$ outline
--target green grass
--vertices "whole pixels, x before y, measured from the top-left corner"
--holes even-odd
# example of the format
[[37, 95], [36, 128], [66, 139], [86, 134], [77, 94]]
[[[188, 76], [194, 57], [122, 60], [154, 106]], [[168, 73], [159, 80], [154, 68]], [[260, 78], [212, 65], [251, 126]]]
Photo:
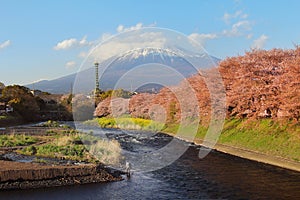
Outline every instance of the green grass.
[[28, 146], [16, 152], [27, 155], [34, 155], [42, 157], [49, 157], [62, 158], [74, 160], [84, 160], [88, 159], [86, 157], [87, 151], [84, 145], [81, 144], [76, 142], [81, 140], [80, 139], [79, 135], [74, 129], [73, 131], [67, 130], [68, 131], [51, 132], [51, 136], [48, 136], [47, 140], [50, 141], [45, 144]]
[[270, 119], [265, 119], [249, 122], [244, 121], [240, 120], [233, 119], [226, 122], [222, 133], [220, 137], [218, 142], [224, 144], [243, 148], [265, 153], [270, 155], [279, 156], [290, 159], [295, 160], [300, 160], [300, 137], [299, 124], [288, 122], [283, 123], [281, 122], [276, 122]]
[[8, 116], [4, 116], [0, 115], [0, 120], [3, 120], [8, 118]]
[[[218, 140], [218, 143], [260, 152], [270, 155], [274, 156], [278, 156], [293, 160], [298, 161], [300, 160], [300, 128], [299, 123], [289, 121], [281, 122], [277, 122], [270, 119], [264, 119], [253, 121], [248, 121], [232, 118], [234, 119], [228, 119], [226, 120], [221, 134]], [[168, 124], [163, 131], [174, 135], [178, 130], [179, 125], [175, 124]], [[199, 126], [195, 139], [204, 139], [207, 132], [207, 127]]]
[[16, 135], [13, 134], [9, 135], [0, 135], [0, 147], [8, 147], [21, 146], [25, 146], [33, 144], [37, 142], [39, 140], [36, 137], [24, 135]]
[[25, 148], [18, 152], [27, 155], [34, 155], [44, 157], [49, 157], [62, 158], [74, 160], [86, 160], [85, 155], [87, 152], [84, 146], [82, 145], [72, 145], [60, 146], [53, 144], [44, 144], [46, 145], [33, 146], [29, 146]]
[[[255, 151], [274, 156], [278, 156], [297, 161], [300, 161], [300, 124], [295, 122], [289, 121], [280, 122], [269, 119], [263, 119], [252, 121], [233, 118], [226, 120], [221, 134], [218, 140], [218, 143]], [[102, 127], [111, 128], [133, 129], [144, 130], [161, 131], [169, 134], [174, 135], [178, 132], [180, 126], [177, 124], [167, 124], [163, 126], [160, 123], [158, 127], [150, 128], [149, 127], [150, 122], [154, 124], [151, 120], [133, 118], [121, 118], [117, 119], [109, 118], [100, 118], [89, 121]], [[208, 128], [200, 125], [194, 139], [203, 139], [206, 135]], [[184, 130], [186, 131], [185, 136], [180, 135], [188, 139], [192, 137], [187, 126]], [[190, 139], [192, 142], [193, 138]]]
[[[298, 161], [300, 160], [300, 128], [299, 124], [289, 121], [281, 122], [277, 122], [270, 119], [263, 119], [254, 121], [250, 121], [239, 119], [232, 118], [234, 119], [226, 119], [221, 135], [219, 136], [218, 143], [259, 152], [270, 155], [274, 156], [278, 156], [293, 160]], [[196, 138], [200, 139], [204, 139], [207, 131], [207, 127], [199, 126]]]
[[60, 124], [59, 122], [51, 120], [48, 120], [48, 121], [41, 124], [39, 125], [43, 127], [61, 128], [69, 129], [72, 127], [68, 127], [70, 126], [64, 124]]
[[18, 153], [26, 155], [34, 155], [40, 157], [47, 157], [80, 161], [93, 162], [97, 162], [99, 161], [105, 164], [117, 164], [121, 156], [121, 148], [118, 142], [113, 140], [111, 141], [102, 139], [94, 136], [90, 134], [82, 133], [75, 130], [69, 129], [71, 130], [58, 131], [54, 131], [50, 133], [52, 134], [44, 137], [49, 141], [45, 144], [28, 146], [20, 150], [17, 150]]
[[115, 128], [126, 129], [139, 130], [158, 131], [162, 130], [164, 126], [164, 124], [151, 120], [138, 118], [131, 118], [127, 117], [117, 118], [108, 118], [104, 117], [102, 118], [97, 118], [84, 122], [87, 124], [93, 125], [98, 124], [100, 127], [105, 128]]

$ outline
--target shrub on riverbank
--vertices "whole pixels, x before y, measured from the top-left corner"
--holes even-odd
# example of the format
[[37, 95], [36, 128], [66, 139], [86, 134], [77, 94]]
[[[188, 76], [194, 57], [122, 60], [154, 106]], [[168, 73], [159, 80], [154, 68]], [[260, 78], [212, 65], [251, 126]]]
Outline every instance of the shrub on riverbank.
[[92, 120], [87, 121], [84, 123], [91, 125], [98, 125], [102, 128], [114, 128], [138, 130], [158, 131], [162, 130], [164, 126], [162, 123], [147, 119], [135, 118], [125, 117], [117, 118], [113, 118], [103, 117], [101, 118], [96, 118]]
[[66, 159], [75, 160], [83, 160], [87, 159], [87, 152], [83, 144], [76, 144], [76, 141], [80, 140], [79, 136], [80, 135], [69, 132], [69, 134], [58, 133], [54, 134], [48, 138], [47, 139], [51, 141], [47, 143], [39, 145], [34, 145], [26, 147], [19, 151], [18, 152], [22, 154], [29, 155], [34, 155], [42, 157], [64, 158]]
[[74, 130], [65, 130], [58, 132], [53, 131], [50, 136], [46, 136], [42, 139], [48, 142], [40, 145], [34, 145], [28, 146], [16, 152], [26, 155], [34, 155], [40, 157], [48, 157], [62, 159], [74, 160], [78, 161], [97, 162], [99, 161], [105, 164], [117, 164], [120, 158], [121, 149], [120, 144], [116, 141], [107, 141], [89, 134], [83, 133], [78, 132]]
[[[97, 138], [90, 136], [93, 137], [88, 139], [85, 137], [83, 137], [85, 145], [87, 148], [90, 154], [102, 163], [106, 164], [107, 165], [116, 165], [120, 163], [121, 155], [121, 147], [119, 142], [115, 140], [105, 140]], [[91, 141], [95, 141], [93, 143], [89, 142]]]
[[0, 135], [0, 147], [8, 147], [21, 146], [25, 146], [36, 143], [38, 141], [37, 137], [29, 136], [23, 134], [21, 135], [16, 135], [12, 134], [10, 135]]

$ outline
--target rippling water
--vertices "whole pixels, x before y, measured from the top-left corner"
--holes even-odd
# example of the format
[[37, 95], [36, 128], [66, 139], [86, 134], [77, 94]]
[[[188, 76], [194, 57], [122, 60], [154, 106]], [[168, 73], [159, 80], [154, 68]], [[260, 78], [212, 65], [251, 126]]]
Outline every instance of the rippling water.
[[[203, 159], [198, 159], [199, 146], [190, 146], [188, 149], [177, 161], [166, 167], [152, 172], [135, 172], [130, 179], [125, 178], [124, 181], [108, 183], [92, 184], [81, 185], [62, 187], [0, 192], [0, 199], [73, 199], [175, 199], [300, 199], [300, 173], [295, 172], [276, 167], [255, 162], [213, 151], [209, 155]], [[172, 137], [162, 134], [155, 135], [133, 131], [129, 132], [123, 132], [119, 130], [106, 130], [98, 134], [104, 134], [108, 137], [117, 139], [125, 151], [138, 153], [153, 150], [162, 147], [172, 139]], [[190, 145], [183, 141], [184, 145]]]

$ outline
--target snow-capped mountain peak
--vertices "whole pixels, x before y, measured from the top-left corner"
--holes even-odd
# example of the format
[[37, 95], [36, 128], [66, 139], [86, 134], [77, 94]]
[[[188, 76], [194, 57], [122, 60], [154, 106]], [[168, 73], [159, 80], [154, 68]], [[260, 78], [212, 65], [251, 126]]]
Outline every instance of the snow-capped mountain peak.
[[173, 57], [178, 57], [182, 56], [182, 54], [176, 53], [173, 51], [169, 49], [156, 48], [152, 48], [150, 47], [148, 48], [140, 48], [129, 51], [118, 57], [117, 60], [121, 61], [128, 60], [126, 61], [131, 61], [140, 58], [152, 57], [156, 57], [158, 56], [163, 60], [168, 57], [168, 58]]

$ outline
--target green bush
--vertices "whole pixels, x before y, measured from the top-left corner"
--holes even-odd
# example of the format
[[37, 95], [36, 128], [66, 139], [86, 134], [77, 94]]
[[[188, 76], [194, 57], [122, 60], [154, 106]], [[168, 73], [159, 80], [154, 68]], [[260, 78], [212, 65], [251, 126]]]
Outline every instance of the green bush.
[[36, 143], [39, 140], [36, 137], [23, 135], [0, 135], [0, 147], [8, 147], [21, 146], [25, 146]]
[[128, 129], [141, 130], [158, 131], [162, 130], [162, 129], [164, 126], [164, 124], [157, 122], [156, 122], [152, 120], [137, 118], [124, 117], [118, 118], [111, 118], [104, 117], [100, 118], [95, 118], [97, 119], [87, 121], [86, 124], [94, 125], [96, 121], [98, 125], [103, 128], [113, 128]]
[[77, 160], [84, 159], [84, 155], [86, 151], [87, 152], [84, 146], [85, 145], [72, 145], [62, 146], [58, 146], [54, 144], [44, 144], [46, 145], [34, 146], [29, 146], [21, 150], [20, 153], [22, 153], [28, 155], [35, 155], [45, 157], [64, 157], [68, 159], [73, 159]]

